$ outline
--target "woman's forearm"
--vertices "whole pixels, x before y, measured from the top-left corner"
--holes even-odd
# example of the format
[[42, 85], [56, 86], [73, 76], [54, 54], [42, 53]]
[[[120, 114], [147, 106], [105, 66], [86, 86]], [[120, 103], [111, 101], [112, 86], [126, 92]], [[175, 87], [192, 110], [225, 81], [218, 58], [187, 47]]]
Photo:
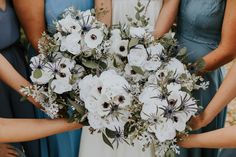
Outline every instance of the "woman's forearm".
[[23, 86], [30, 86], [31, 84], [17, 72], [9, 62], [0, 54], [0, 60], [1, 64], [0, 69], [0, 79], [8, 85], [15, 90], [19, 92], [19, 91], [22, 87]]
[[95, 0], [95, 6], [97, 13], [97, 17], [100, 21], [104, 23], [108, 26], [111, 26], [112, 24], [112, 0]]
[[218, 113], [222, 111], [224, 107], [230, 103], [236, 96], [236, 63], [233, 64], [233, 65], [226, 76], [219, 89], [211, 101], [207, 106], [204, 112], [202, 113], [205, 115], [203, 115], [206, 122], [205, 126], [206, 125], [214, 119]]
[[62, 119], [57, 119], [53, 120], [45, 119], [6, 119], [0, 118], [0, 143], [9, 142], [13, 142], [30, 141], [32, 140], [41, 138], [55, 134], [80, 128], [82, 127], [81, 125], [74, 123], [68, 123], [66, 120]]
[[[41, 37], [42, 33], [45, 31], [45, 27], [44, 8], [44, 0], [13, 0], [15, 10], [23, 28], [25, 32], [28, 39], [32, 45], [37, 51], [38, 49], [38, 41]], [[35, 6], [37, 7], [32, 7]]]
[[186, 148], [236, 148], [236, 136], [234, 135], [236, 131], [236, 126], [233, 126], [225, 128], [209, 132], [200, 134], [196, 134], [190, 135], [179, 142], [179, 145]]
[[156, 38], [162, 37], [163, 35], [169, 31], [174, 22], [176, 18], [179, 6], [179, 0], [164, 0], [163, 3], [164, 3], [159, 16], [157, 20], [155, 28], [154, 33], [153, 33]]
[[[24, 87], [31, 86], [31, 84], [15, 70], [11, 64], [0, 54], [0, 64], [1, 62], [0, 71], [0, 80], [1, 80], [16, 91], [20, 93], [23, 97], [24, 95], [24, 94], [20, 92], [20, 88], [21, 89], [23, 85]], [[41, 108], [40, 104], [34, 101], [34, 99], [30, 97], [28, 97], [28, 100], [36, 106], [36, 107]]]
[[222, 29], [221, 37], [221, 41], [219, 47], [215, 50], [210, 53], [204, 57], [205, 63], [206, 61], [206, 67], [202, 70], [205, 71], [209, 71], [214, 70], [227, 63], [233, 60], [236, 56], [236, 33], [235, 29], [236, 23], [236, 1], [234, 0], [227, 0], [227, 1], [224, 18]]

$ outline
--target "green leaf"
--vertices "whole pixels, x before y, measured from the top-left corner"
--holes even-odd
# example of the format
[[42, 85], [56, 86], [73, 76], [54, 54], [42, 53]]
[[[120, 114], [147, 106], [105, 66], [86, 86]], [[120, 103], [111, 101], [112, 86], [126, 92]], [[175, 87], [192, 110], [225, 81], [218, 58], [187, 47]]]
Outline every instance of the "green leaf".
[[140, 18], [140, 14], [138, 12], [135, 14], [135, 17], [139, 22]]
[[165, 153], [165, 157], [176, 157], [176, 153], [174, 151], [170, 150], [169, 150]]
[[139, 74], [144, 75], [144, 72], [140, 67], [136, 66], [132, 66], [132, 68], [135, 72]]
[[84, 59], [82, 62], [83, 65], [88, 68], [93, 69], [97, 69], [99, 67], [99, 63], [98, 65], [95, 61], [90, 61], [89, 59], [89, 61]]
[[137, 6], [140, 7], [142, 6], [141, 2], [139, 1], [138, 0]]
[[181, 49], [180, 48], [180, 52], [179, 50], [178, 56], [183, 56], [187, 54], [187, 48], [185, 47]]
[[197, 71], [200, 71], [205, 68], [206, 64], [204, 59], [203, 58], [199, 58], [201, 59], [198, 59], [195, 63]]
[[145, 8], [144, 5], [143, 7], [139, 9], [139, 12], [143, 12]]
[[100, 66], [103, 70], [107, 68], [107, 64], [104, 62], [100, 61], [99, 64]]
[[102, 137], [104, 142], [113, 149], [114, 149], [112, 144], [104, 133], [102, 133]]
[[113, 66], [117, 68], [118, 66], [116, 60], [116, 58], [114, 58], [113, 61]]
[[22, 98], [21, 96], [20, 102], [22, 102], [26, 101], [28, 97], [27, 96], [23, 96]]
[[115, 138], [116, 133], [115, 132], [108, 129], [105, 130], [106, 135], [110, 138]]
[[133, 48], [132, 47], [137, 45], [139, 43], [139, 39], [135, 38], [132, 38], [129, 43], [129, 48]]
[[41, 76], [42, 78], [42, 71], [39, 69], [37, 69], [33, 71], [33, 76], [34, 78], [39, 79]]

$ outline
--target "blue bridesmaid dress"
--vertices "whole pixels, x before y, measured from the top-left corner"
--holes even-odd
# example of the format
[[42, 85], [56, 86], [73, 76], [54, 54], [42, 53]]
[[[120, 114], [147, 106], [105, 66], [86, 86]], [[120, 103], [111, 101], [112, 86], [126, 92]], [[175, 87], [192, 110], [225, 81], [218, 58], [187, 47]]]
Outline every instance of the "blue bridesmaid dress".
[[[75, 130], [77, 131], [72, 131], [63, 133], [48, 137], [48, 138], [41, 139], [41, 157], [78, 157], [79, 153], [80, 142], [81, 132], [83, 130]], [[92, 0], [45, 0], [45, 15], [47, 27], [47, 31], [52, 34], [55, 30], [55, 27], [53, 23], [53, 21], [57, 20], [66, 8], [73, 6], [77, 9], [83, 10], [92, 9], [94, 6], [94, 1]], [[39, 119], [40, 118], [44, 118], [45, 114], [40, 111], [37, 111]]]
[[[219, 43], [221, 39], [221, 32], [224, 15], [225, 9], [226, 0], [181, 0], [177, 28], [177, 37], [180, 44], [188, 49], [189, 57], [189, 61], [193, 62], [202, 57], [206, 55], [218, 47]], [[201, 90], [194, 93], [195, 97], [200, 100], [200, 105], [204, 107], [208, 104], [215, 94], [221, 83], [223, 79], [223, 69], [220, 68], [216, 70], [205, 74], [204, 76], [205, 80], [210, 82], [210, 86], [206, 91]], [[218, 151], [217, 149], [183, 149], [181, 153], [181, 157], [217, 157]], [[208, 125], [197, 132], [205, 132], [213, 130], [224, 127], [225, 118], [226, 116], [226, 108]]]

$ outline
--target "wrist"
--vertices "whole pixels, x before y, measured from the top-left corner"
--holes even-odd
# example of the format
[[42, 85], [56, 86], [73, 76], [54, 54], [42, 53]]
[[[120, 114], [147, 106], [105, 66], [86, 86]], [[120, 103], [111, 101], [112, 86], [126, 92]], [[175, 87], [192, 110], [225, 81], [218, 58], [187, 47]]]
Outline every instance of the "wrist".
[[212, 115], [208, 112], [207, 108], [201, 115], [202, 119], [202, 127], [204, 127], [208, 125], [212, 120]]

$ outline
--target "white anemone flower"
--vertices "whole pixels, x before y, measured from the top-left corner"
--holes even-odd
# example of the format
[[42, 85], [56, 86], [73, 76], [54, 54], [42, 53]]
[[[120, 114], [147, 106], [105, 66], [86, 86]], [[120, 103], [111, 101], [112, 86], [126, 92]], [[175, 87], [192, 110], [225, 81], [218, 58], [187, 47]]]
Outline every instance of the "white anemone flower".
[[129, 84], [128, 83], [123, 77], [119, 76], [116, 72], [112, 70], [110, 70], [103, 72], [100, 76], [100, 77], [89, 75], [85, 77], [79, 82], [80, 94], [80, 98], [85, 102], [85, 106], [88, 110], [90, 112], [99, 114], [102, 117], [107, 117], [107, 116], [115, 114], [115, 115], [119, 117], [119, 113], [118, 116], [117, 113], [124, 109], [126, 106], [131, 104], [132, 99], [125, 89], [125, 88], [129, 88]]
[[84, 101], [90, 97], [92, 97], [96, 98], [100, 97], [103, 84], [102, 83], [97, 76], [88, 75], [84, 77], [79, 83], [80, 94], [80, 98]]
[[164, 49], [164, 48], [159, 42], [157, 45], [151, 46], [147, 48], [147, 51], [149, 56], [147, 61], [144, 66], [145, 66], [145, 70], [146, 69], [149, 71], [154, 71], [158, 69], [161, 65], [162, 64], [159, 58], [159, 57]]
[[74, 55], [79, 55], [81, 52], [81, 47], [80, 43], [81, 39], [81, 34], [77, 33], [73, 33], [67, 36], [62, 38], [61, 43], [61, 45], [60, 50], [63, 51], [67, 51]]
[[149, 86], [145, 88], [144, 89], [140, 95], [139, 96], [139, 100], [146, 105], [155, 105], [157, 106], [162, 104], [161, 99], [160, 97], [161, 93], [158, 89], [154, 87], [149, 87]]
[[61, 43], [61, 41], [63, 37], [61, 33], [62, 32], [57, 32], [57, 33], [53, 35], [53, 37], [55, 40], [57, 45], [60, 45]]
[[48, 67], [48, 64], [44, 62], [44, 55], [41, 54], [37, 56], [31, 58], [31, 62], [30, 66], [32, 70], [31, 76], [30, 77], [32, 81], [33, 82], [37, 84], [43, 85], [41, 84], [46, 84], [54, 77], [53, 74]]
[[81, 27], [79, 23], [76, 19], [72, 18], [73, 17], [69, 14], [67, 15], [66, 16], [66, 17], [58, 21], [59, 26], [62, 30], [63, 31], [69, 33], [75, 32], [79, 32], [81, 31]]
[[126, 64], [124, 71], [125, 69], [125, 77], [128, 78], [133, 78], [131, 79], [135, 82], [138, 82], [146, 77], [144, 77], [144, 76], [135, 72], [129, 64]]
[[68, 92], [72, 90], [72, 84], [71, 86], [70, 81], [68, 78], [64, 78], [62, 79], [56, 79], [51, 82], [50, 86], [53, 91], [54, 92], [58, 94], [62, 94], [66, 92]]
[[164, 112], [164, 116], [172, 125], [175, 130], [180, 131], [184, 131], [184, 130], [186, 127], [186, 123], [190, 118], [190, 117], [196, 113], [198, 108], [196, 103], [194, 99], [188, 94], [184, 92], [178, 91], [172, 91], [168, 97], [168, 104], [165, 106], [161, 107]]
[[112, 51], [114, 51], [114, 53], [120, 56], [125, 57], [128, 55], [128, 47], [129, 41], [127, 40], [116, 40], [116, 42], [112, 43], [112, 49], [113, 47]]
[[141, 114], [141, 118], [148, 121], [150, 124], [148, 128], [148, 131], [154, 133], [155, 133], [155, 135], [160, 142], [163, 142], [167, 140], [171, 140], [175, 138], [176, 134], [176, 130], [171, 128], [173, 128], [173, 127], [171, 122], [169, 121], [164, 117], [163, 116], [163, 110], [162, 110], [155, 105], [151, 104], [147, 105], [143, 105], [142, 111]]
[[91, 29], [87, 34], [86, 32], [85, 38], [84, 40], [86, 44], [89, 48], [93, 49], [97, 47], [102, 43], [104, 36], [103, 32], [99, 29]]

